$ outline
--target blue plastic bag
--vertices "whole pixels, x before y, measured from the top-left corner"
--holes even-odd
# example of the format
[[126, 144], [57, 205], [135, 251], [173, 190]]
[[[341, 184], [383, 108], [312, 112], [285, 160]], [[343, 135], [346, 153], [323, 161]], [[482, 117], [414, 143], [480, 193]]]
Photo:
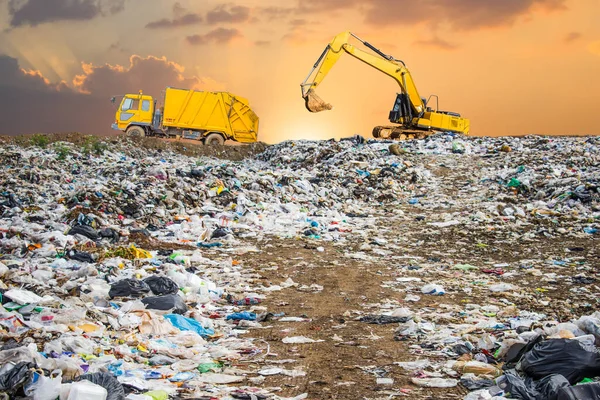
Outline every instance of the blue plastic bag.
[[214, 334], [214, 331], [210, 329], [206, 329], [197, 321], [193, 319], [184, 317], [180, 315], [176, 314], [167, 314], [163, 316], [174, 326], [183, 331], [192, 331], [202, 336], [209, 336]]
[[231, 314], [226, 317], [226, 320], [242, 320], [255, 321], [257, 317], [255, 313], [252, 313], [244, 311], [244, 312], [235, 313]]

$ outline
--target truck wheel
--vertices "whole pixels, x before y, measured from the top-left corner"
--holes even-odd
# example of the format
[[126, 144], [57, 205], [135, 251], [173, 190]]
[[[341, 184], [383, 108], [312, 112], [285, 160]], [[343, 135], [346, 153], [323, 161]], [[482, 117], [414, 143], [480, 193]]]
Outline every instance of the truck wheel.
[[224, 137], [221, 134], [217, 133], [212, 133], [208, 135], [207, 135], [205, 139], [205, 145], [209, 146], [218, 145], [223, 145], [225, 141]]
[[146, 136], [143, 128], [139, 126], [132, 126], [128, 128], [126, 132], [127, 136], [132, 137], [142, 137]]

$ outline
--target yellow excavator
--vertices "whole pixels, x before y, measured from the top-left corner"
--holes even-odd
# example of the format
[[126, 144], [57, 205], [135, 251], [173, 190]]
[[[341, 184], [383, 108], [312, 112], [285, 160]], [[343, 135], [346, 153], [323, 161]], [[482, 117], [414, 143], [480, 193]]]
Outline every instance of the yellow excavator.
[[[344, 52], [391, 77], [396, 80], [400, 88], [389, 116], [389, 121], [396, 125], [388, 126], [375, 126], [372, 133], [375, 138], [402, 140], [423, 138], [437, 132], [453, 132], [469, 135], [470, 120], [461, 117], [458, 113], [438, 110], [438, 99], [435, 94], [426, 99], [420, 97], [411, 75], [404, 62], [384, 53], [369, 43], [350, 32], [346, 31], [334, 37], [320, 56], [307, 77], [301, 85], [302, 95], [305, 101], [306, 108], [313, 113], [332, 109], [332, 105], [325, 102], [317, 96], [314, 89], [320, 84]], [[352, 36], [376, 54], [372, 54], [358, 48], [348, 42]], [[432, 98], [436, 98], [436, 105], [435, 110], [428, 106]]]

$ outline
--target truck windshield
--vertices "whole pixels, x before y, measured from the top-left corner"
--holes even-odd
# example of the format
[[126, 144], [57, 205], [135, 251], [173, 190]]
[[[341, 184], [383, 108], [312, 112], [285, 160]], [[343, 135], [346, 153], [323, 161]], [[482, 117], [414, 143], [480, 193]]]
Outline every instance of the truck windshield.
[[139, 109], [139, 101], [138, 99], [126, 98], [123, 102], [121, 109], [123, 111], [131, 110], [135, 110]]

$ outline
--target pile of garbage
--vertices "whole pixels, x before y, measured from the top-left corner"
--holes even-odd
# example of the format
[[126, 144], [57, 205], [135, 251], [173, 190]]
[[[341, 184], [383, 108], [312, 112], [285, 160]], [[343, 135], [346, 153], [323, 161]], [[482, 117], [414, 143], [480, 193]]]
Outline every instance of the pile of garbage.
[[[191, 398], [280, 399], [277, 388], [260, 388], [262, 373], [249, 365], [268, 356], [268, 345], [248, 333], [275, 317], [263, 304], [271, 291], [293, 285], [289, 282], [264, 287], [255, 271], [244, 267], [244, 254], [260, 251], [261, 238], [305, 239], [342, 246], [358, 236], [372, 242], [344, 256], [367, 262], [385, 257], [387, 242], [372, 221], [386, 210], [396, 208], [398, 218], [422, 223], [423, 234], [468, 230], [476, 234], [519, 231], [519, 239], [590, 237], [600, 230], [600, 140], [593, 138], [463, 138], [441, 133], [425, 140], [396, 143], [355, 137], [337, 141], [290, 141], [271, 146], [255, 157], [238, 162], [206, 157], [194, 158], [168, 151], [135, 147], [133, 143], [116, 145], [100, 154], [89, 154], [66, 142], [47, 149], [7, 145], [0, 149], [0, 301], [0, 392], [13, 398], [54, 399], [142, 399]], [[568, 323], [555, 323], [544, 314], [516, 309], [511, 301], [489, 304], [439, 305], [437, 309], [405, 307], [421, 296], [441, 296], [460, 289], [481, 290], [470, 274], [479, 268], [456, 262], [451, 268], [465, 272], [454, 288], [422, 280], [403, 269], [390, 285], [407, 294], [403, 301], [381, 306], [385, 309], [402, 305], [398, 310], [364, 318], [364, 323], [396, 323], [395, 338], [432, 351], [447, 361], [418, 360], [400, 365], [415, 374], [414, 385], [451, 388], [459, 383], [472, 390], [469, 400], [501, 396], [527, 399], [562, 398], [583, 389], [572, 385], [600, 374], [596, 345], [600, 344], [600, 314], [584, 315]], [[502, 266], [492, 266], [491, 294], [517, 290], [516, 284], [500, 280]], [[476, 160], [480, 168], [465, 176], [460, 168], [463, 156]], [[422, 261], [420, 272], [438, 273], [438, 262]], [[302, 376], [303, 370], [285, 370], [292, 376]]]

